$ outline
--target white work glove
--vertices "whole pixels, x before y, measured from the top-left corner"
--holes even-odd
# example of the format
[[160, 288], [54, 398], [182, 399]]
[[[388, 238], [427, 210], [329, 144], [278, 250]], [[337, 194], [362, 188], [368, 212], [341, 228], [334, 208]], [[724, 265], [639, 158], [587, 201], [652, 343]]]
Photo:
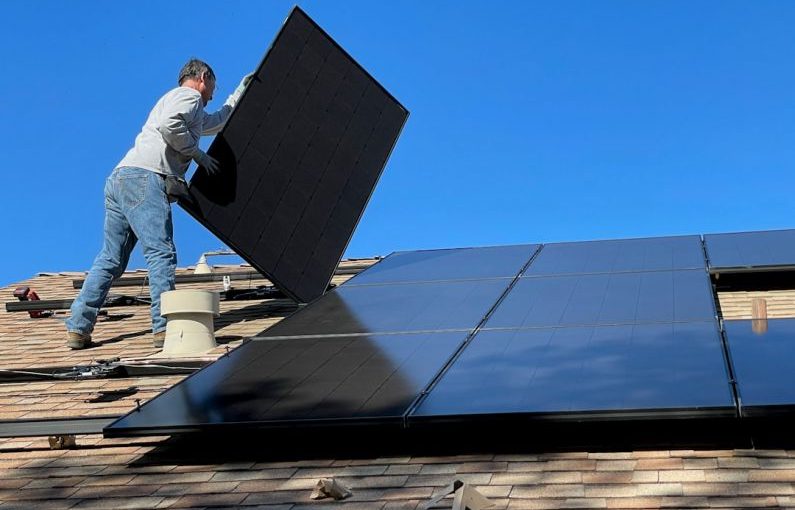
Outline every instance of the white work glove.
[[244, 76], [240, 83], [233, 93], [226, 100], [225, 104], [233, 108], [237, 103], [248, 85], [253, 78], [256, 73], [252, 72]]
[[213, 175], [219, 172], [220, 169], [218, 161], [214, 158], [210, 156], [200, 149], [197, 148], [194, 153], [192, 159], [201, 167], [205, 168], [208, 174]]

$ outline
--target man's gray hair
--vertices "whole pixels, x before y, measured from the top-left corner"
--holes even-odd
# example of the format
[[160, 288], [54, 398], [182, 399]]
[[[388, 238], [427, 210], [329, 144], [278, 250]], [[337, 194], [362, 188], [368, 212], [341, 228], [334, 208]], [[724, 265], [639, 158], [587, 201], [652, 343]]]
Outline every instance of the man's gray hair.
[[192, 58], [184, 65], [179, 74], [178, 80], [178, 84], [182, 85], [185, 80], [190, 79], [195, 79], [197, 80], [205, 76], [207, 76], [215, 80], [215, 75], [211, 67], [206, 63], [196, 58]]

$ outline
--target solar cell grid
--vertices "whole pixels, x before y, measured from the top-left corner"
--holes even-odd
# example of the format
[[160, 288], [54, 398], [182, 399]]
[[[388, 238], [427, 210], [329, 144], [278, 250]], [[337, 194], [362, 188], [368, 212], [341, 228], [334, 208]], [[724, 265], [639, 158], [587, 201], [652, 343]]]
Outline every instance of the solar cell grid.
[[556, 326], [626, 324], [650, 322], [677, 322], [713, 320], [715, 316], [714, 304], [708, 274], [702, 270], [570, 275], [564, 276], [521, 278], [499, 306], [486, 324], [485, 328], [518, 328]]
[[670, 237], [614, 240], [546, 244], [526, 273], [527, 276], [537, 276], [588, 273], [633, 272], [638, 271], [664, 271], [705, 268], [705, 263], [700, 236]]
[[394, 253], [346, 282], [346, 286], [373, 284], [380, 284], [468, 279], [501, 278], [515, 278], [537, 250], [539, 245], [530, 244], [525, 245], [413, 251]]

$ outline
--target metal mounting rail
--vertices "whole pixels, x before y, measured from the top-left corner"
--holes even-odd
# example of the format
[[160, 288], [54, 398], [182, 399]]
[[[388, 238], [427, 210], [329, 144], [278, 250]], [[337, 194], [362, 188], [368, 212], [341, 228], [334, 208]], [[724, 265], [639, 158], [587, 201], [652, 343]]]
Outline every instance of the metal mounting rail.
[[120, 417], [116, 416], [103, 415], [94, 417], [54, 419], [30, 419], [0, 420], [0, 437], [6, 438], [15, 437], [54, 436], [62, 435], [95, 434], [101, 433], [103, 429]]
[[[267, 279], [267, 277], [262, 275], [256, 271], [247, 271], [245, 272], [217, 273], [203, 274], [195, 274], [177, 275], [175, 279], [175, 283], [191, 283], [222, 282], [226, 276], [232, 281], [243, 281], [250, 280]], [[135, 277], [123, 277], [114, 281], [112, 285], [116, 287], [123, 286], [139, 286], [148, 284], [148, 276], [137, 276]], [[357, 274], [371, 265], [360, 264], [337, 269], [334, 274], [341, 275]], [[76, 278], [73, 282], [73, 288], [81, 288], [85, 280]]]

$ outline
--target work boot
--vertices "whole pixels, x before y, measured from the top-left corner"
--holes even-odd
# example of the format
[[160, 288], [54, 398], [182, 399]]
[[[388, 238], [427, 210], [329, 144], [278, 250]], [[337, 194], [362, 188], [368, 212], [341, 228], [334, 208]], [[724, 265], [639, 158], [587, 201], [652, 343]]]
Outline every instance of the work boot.
[[72, 349], [76, 350], [80, 349], [84, 349], [91, 346], [92, 344], [90, 335], [69, 331], [67, 334], [67, 346]]
[[153, 344], [155, 348], [163, 349], [161, 348], [163, 348], [166, 335], [166, 331], [164, 330], [153, 334]]

